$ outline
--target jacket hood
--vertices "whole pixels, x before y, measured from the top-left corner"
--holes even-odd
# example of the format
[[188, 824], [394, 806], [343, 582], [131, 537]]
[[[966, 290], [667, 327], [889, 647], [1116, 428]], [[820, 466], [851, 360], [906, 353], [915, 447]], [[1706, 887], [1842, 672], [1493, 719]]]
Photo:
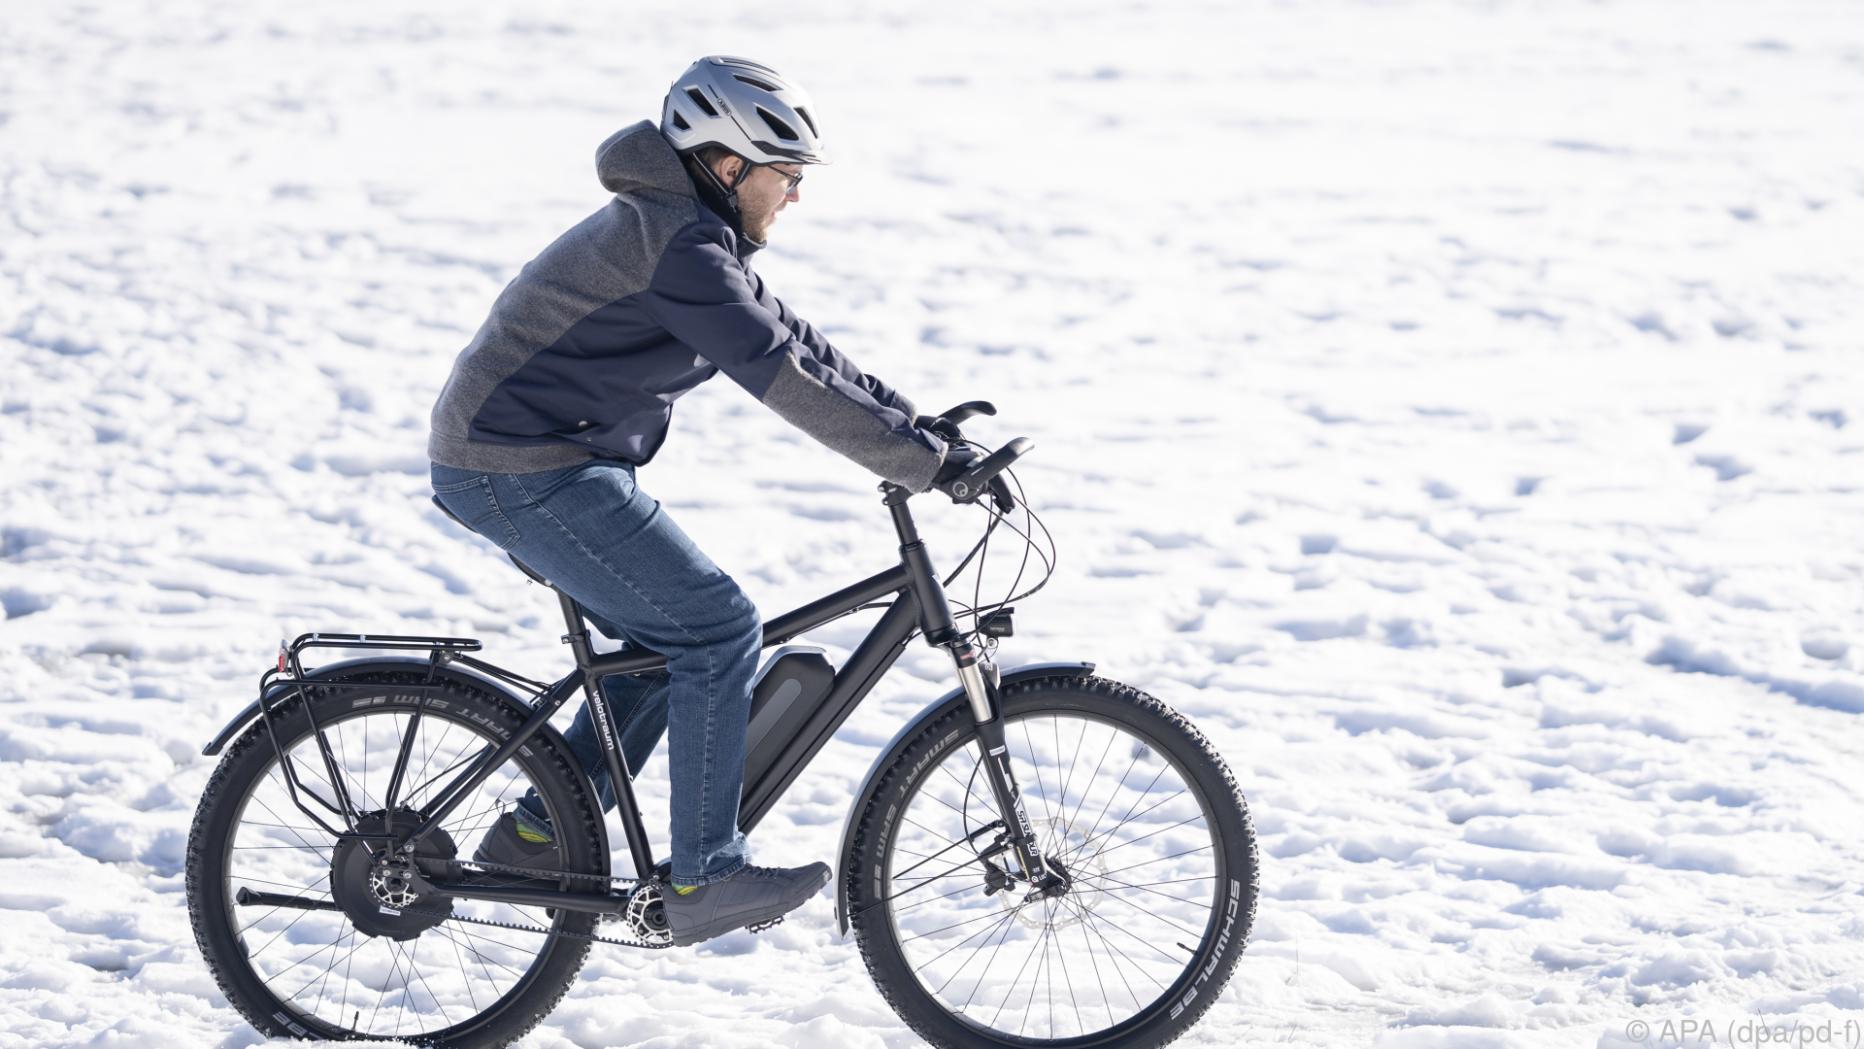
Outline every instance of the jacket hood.
[[615, 132], [597, 148], [596, 161], [598, 176], [603, 187], [615, 193], [654, 189], [689, 197], [696, 196], [692, 180], [677, 154], [652, 121], [643, 120]]

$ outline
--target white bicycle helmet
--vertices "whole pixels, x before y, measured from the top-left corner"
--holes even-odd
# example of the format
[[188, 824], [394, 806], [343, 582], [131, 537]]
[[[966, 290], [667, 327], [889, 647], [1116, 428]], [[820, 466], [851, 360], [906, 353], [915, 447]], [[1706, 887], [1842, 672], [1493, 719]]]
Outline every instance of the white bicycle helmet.
[[660, 131], [680, 154], [711, 145], [721, 146], [753, 163], [824, 164], [830, 162], [820, 143], [810, 101], [802, 89], [770, 68], [744, 58], [713, 55], [696, 60], [673, 84], [665, 98]]

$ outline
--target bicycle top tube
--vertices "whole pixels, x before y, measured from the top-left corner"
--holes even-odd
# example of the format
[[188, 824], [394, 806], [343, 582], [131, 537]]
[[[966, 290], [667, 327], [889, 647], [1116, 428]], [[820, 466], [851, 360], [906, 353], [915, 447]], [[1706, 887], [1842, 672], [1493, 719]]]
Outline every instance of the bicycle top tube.
[[[860, 606], [901, 592], [911, 585], [909, 572], [905, 564], [899, 564], [765, 622], [760, 648], [773, 647], [852, 611]], [[617, 651], [592, 657], [588, 669], [599, 674], [634, 674], [665, 668], [667, 661], [665, 655], [647, 650], [625, 647]]]

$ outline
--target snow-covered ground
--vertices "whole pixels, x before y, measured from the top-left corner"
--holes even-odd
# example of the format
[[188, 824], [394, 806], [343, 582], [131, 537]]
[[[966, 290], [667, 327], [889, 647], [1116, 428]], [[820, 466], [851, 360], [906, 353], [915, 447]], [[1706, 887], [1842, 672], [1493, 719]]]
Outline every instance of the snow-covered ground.
[[[427, 502], [427, 413], [453, 359], [520, 264], [602, 201], [591, 154], [609, 131], [655, 113], [666, 83], [702, 52], [756, 55], [808, 83], [841, 161], [813, 171], [758, 266], [781, 295], [859, 361], [929, 409], [984, 396], [1001, 408], [980, 434], [1036, 439], [1021, 478], [1061, 549], [1058, 577], [1021, 608], [1003, 663], [1081, 658], [1178, 706], [1221, 746], [1251, 802], [1263, 849], [1259, 918], [1237, 976], [1185, 1045], [1621, 1046], [1710, 1021], [1723, 1045], [1742, 1016], [1809, 1025], [1864, 1017], [1864, 248], [1864, 10], [1852, 3], [1322, 4], [1194, 3], [597, 5], [409, 3], [22, 3], [7, 6], [0, 59], [0, 1046], [240, 1047], [263, 1042], [219, 996], [188, 931], [181, 872], [188, 821], [212, 765], [199, 748], [248, 699], [279, 638], [312, 630], [471, 634], [520, 673], [555, 676], [568, 663], [553, 602]], [[670, 442], [641, 480], [772, 616], [886, 565], [895, 554], [871, 476], [809, 441], [722, 378], [680, 401]], [[916, 1045], [874, 990], [822, 898], [774, 932], [648, 956], [606, 947], [528, 1047]], [[764, 863], [830, 858], [847, 794], [893, 726], [952, 683], [943, 657], [917, 644], [753, 839]], [[921, 525], [945, 564], [972, 541], [976, 512], [925, 505]], [[869, 615], [808, 638], [845, 655]]]

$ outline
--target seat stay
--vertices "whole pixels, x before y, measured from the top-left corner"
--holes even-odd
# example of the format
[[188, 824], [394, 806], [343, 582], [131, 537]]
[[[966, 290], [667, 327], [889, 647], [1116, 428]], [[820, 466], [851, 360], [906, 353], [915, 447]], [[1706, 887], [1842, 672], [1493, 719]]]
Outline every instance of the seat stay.
[[538, 696], [538, 703], [529, 717], [504, 743], [488, 754], [484, 753], [463, 769], [421, 809], [424, 819], [407, 840], [412, 841], [421, 839], [436, 829], [467, 796], [508, 760], [533, 736], [548, 723], [550, 719], [574, 693], [581, 674], [571, 674], [560, 680]]

